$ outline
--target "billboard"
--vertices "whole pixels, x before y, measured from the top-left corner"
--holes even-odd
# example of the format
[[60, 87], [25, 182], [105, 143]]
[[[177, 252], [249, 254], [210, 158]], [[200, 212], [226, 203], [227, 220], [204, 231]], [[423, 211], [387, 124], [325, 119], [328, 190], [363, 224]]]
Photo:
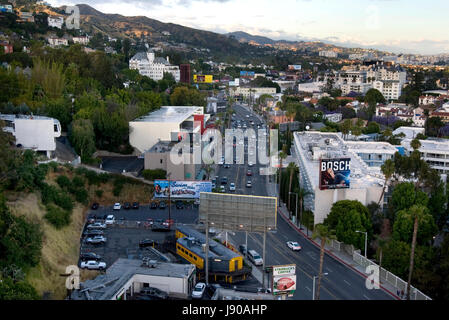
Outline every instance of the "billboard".
[[246, 78], [244, 77], [250, 78], [254, 78], [255, 76], [255, 72], [253, 71], [240, 71], [240, 77]]
[[321, 159], [320, 161], [319, 186], [321, 190], [350, 188], [350, 158], [336, 158], [334, 159]]
[[212, 192], [212, 183], [209, 181], [170, 181], [170, 189], [169, 186], [169, 180], [154, 180], [154, 198], [167, 198], [170, 190], [170, 194], [171, 198], [183, 198], [196, 199], [200, 197], [200, 192]]
[[290, 265], [285, 265], [273, 266], [272, 289], [273, 295], [283, 294], [287, 294], [291, 297], [295, 291], [297, 286], [296, 271], [296, 267], [295, 263]]
[[212, 83], [213, 81], [213, 75], [194, 75], [193, 78], [194, 82], [197, 83]]
[[301, 69], [301, 65], [288, 65], [288, 70], [295, 71], [300, 71]]

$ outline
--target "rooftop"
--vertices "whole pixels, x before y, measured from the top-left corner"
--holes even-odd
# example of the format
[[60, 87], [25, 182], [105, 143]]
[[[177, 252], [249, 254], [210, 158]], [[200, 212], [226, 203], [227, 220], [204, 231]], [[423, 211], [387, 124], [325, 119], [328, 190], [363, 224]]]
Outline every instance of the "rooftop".
[[193, 115], [196, 114], [203, 114], [203, 107], [199, 106], [164, 106], [157, 110], [152, 112], [147, 115], [141, 117], [132, 121], [135, 122], [154, 122], [177, 123], [182, 123]]
[[[429, 138], [425, 140], [419, 140], [421, 144], [421, 146], [419, 150], [421, 152], [428, 152], [445, 153], [449, 153], [449, 140], [447, 139], [433, 139]], [[412, 140], [413, 139], [404, 139], [400, 144], [408, 150], [412, 150], [410, 144]]]
[[116, 262], [107, 269], [106, 273], [98, 276], [94, 279], [86, 281], [80, 284], [80, 289], [73, 291], [71, 298], [74, 300], [106, 300], [110, 299], [135, 275], [143, 275], [164, 277], [179, 278], [188, 277], [195, 268], [192, 264], [181, 264], [167, 263], [152, 261], [151, 266], [145, 265], [142, 260], [119, 258]]
[[357, 153], [379, 153], [390, 154], [394, 155], [397, 151], [396, 147], [395, 147], [389, 143], [385, 142], [368, 142], [350, 141], [346, 141], [346, 145], [348, 146], [349, 150], [353, 151]]

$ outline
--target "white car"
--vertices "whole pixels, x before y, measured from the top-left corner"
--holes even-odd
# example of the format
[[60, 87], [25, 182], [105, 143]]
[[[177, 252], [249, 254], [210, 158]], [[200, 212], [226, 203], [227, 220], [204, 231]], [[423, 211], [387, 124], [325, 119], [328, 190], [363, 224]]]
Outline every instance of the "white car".
[[226, 187], [222, 185], [221, 187], [220, 185], [220, 191], [221, 193], [225, 193], [226, 192], [225, 188]]
[[249, 162], [248, 165], [249, 167], [253, 167], [253, 163], [251, 162]]
[[229, 187], [229, 191], [235, 191], [236, 189], [235, 184], [233, 183], [231, 183]]
[[246, 187], [249, 188], [253, 187], [252, 186], [252, 185], [251, 181], [247, 181]]
[[115, 223], [115, 219], [114, 215], [108, 215], [106, 218], [105, 223], [106, 225], [110, 225]]
[[201, 299], [203, 296], [205, 291], [206, 285], [206, 284], [202, 282], [198, 282], [200, 283], [197, 283], [192, 292], [192, 298], [195, 299]]
[[87, 243], [94, 244], [102, 244], [106, 243], [107, 239], [103, 236], [102, 236], [98, 235], [100, 236], [88, 237], [86, 240]]
[[298, 242], [291, 241], [287, 241], [287, 246], [294, 251], [298, 251], [302, 249], [302, 247], [300, 246]]
[[120, 210], [121, 208], [121, 204], [119, 203], [115, 203], [113, 207], [113, 210]]
[[98, 222], [90, 224], [87, 226], [87, 229], [106, 229], [106, 224], [100, 223], [101, 222]]
[[90, 261], [85, 261], [81, 262], [81, 268], [85, 269], [96, 270], [102, 270], [106, 269], [106, 264], [105, 262], [101, 262], [92, 260]]

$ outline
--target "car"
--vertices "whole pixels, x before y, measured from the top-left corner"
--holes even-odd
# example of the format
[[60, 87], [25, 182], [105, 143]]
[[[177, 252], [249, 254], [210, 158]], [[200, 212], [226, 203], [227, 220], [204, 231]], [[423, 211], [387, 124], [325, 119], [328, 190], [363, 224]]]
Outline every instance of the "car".
[[131, 209], [131, 204], [129, 202], [125, 202], [124, 205], [124, 209], [127, 210]]
[[93, 237], [88, 237], [86, 240], [87, 243], [94, 244], [102, 244], [106, 243], [107, 239], [104, 236], [98, 235]]
[[231, 183], [229, 189], [229, 191], [236, 191], [235, 183]]
[[251, 116], [247, 115], [246, 114], [246, 118], [249, 118]]
[[139, 209], [139, 202], [133, 202], [132, 207], [132, 209]]
[[94, 229], [87, 229], [83, 234], [83, 236], [89, 237], [96, 236], [100, 235], [100, 236], [104, 235], [104, 232], [102, 230]]
[[94, 222], [96, 223], [89, 224], [87, 227], [87, 229], [106, 229], [106, 224], [98, 222]]
[[178, 200], [177, 202], [176, 200], [176, 209], [183, 209], [184, 207], [184, 203], [182, 201]]
[[99, 261], [101, 260], [101, 256], [93, 252], [88, 252], [80, 254], [80, 259], [83, 261], [93, 261], [91, 260]]
[[288, 247], [294, 251], [298, 251], [302, 249], [298, 242], [292, 241], [287, 241], [286, 243]]
[[140, 294], [153, 298], [158, 299], [164, 299], [164, 300], [168, 298], [168, 294], [164, 291], [161, 290], [157, 288], [151, 287], [145, 287], [141, 289]]
[[242, 244], [243, 245], [239, 245], [239, 251], [244, 255], [248, 254], [247, 253], [247, 246]]
[[106, 269], [106, 263], [104, 262], [93, 260], [88, 260], [90, 261], [85, 261], [81, 262], [81, 268], [85, 269], [96, 270], [102, 270]]
[[204, 293], [206, 288], [206, 284], [202, 282], [200, 282], [196, 284], [191, 294], [193, 299], [199, 299], [203, 298]]
[[105, 220], [105, 224], [107, 225], [111, 225], [115, 223], [115, 219], [114, 215], [107, 215]]
[[206, 294], [210, 297], [212, 297], [216, 291], [218, 289], [222, 288], [222, 286], [218, 284], [212, 283], [214, 284], [210, 284], [206, 286]]
[[165, 209], [167, 206], [165, 202], [166, 201], [161, 201], [159, 204], [159, 209]]
[[216, 188], [216, 184], [214, 183], [212, 183], [212, 189], [215, 189]]
[[153, 209], [157, 209], [158, 207], [158, 203], [154, 201], [152, 203], [151, 201], [150, 208]]
[[95, 215], [90, 215], [89, 217], [88, 215], [87, 222], [89, 224], [95, 223], [95, 222], [97, 218]]
[[224, 185], [226, 185], [228, 181], [227, 178], [228, 177], [223, 177], [221, 180], [221, 184]]
[[251, 188], [252, 186], [252, 184], [250, 180], [248, 180], [246, 184], [247, 189], [248, 188]]
[[253, 167], [253, 163], [251, 162], [249, 162], [248, 165], [249, 167]]
[[211, 180], [212, 184], [215, 184], [217, 180], [218, 179], [214, 178]]
[[151, 229], [154, 231], [170, 231], [170, 228], [169, 223], [167, 223], [161, 219], [158, 219], [154, 220], [151, 226]]
[[149, 247], [153, 247], [158, 244], [157, 243], [155, 240], [149, 239], [144, 239], [139, 242], [139, 247], [142, 248]]
[[91, 209], [93, 210], [97, 210], [99, 208], [99, 204], [95, 202], [95, 203], [92, 204]]
[[246, 176], [247, 175], [248, 176], [252, 176], [252, 171], [251, 170], [247, 170]]
[[120, 210], [121, 208], [121, 204], [119, 203], [115, 203], [113, 207], [113, 210]]
[[230, 168], [230, 164], [225, 164], [224, 167], [226, 169]]
[[225, 193], [226, 191], [224, 186], [223, 185], [219, 187], [221, 188], [218, 190], [222, 193]]

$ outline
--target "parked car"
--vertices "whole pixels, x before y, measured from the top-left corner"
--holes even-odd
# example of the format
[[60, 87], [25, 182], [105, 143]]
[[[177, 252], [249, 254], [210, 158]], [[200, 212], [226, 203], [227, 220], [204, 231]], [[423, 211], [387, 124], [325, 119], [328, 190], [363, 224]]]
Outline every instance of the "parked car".
[[226, 185], [228, 181], [227, 178], [228, 177], [223, 177], [221, 180], [221, 184], [224, 185]]
[[230, 168], [230, 164], [225, 164], [224, 167], [226, 169]]
[[133, 202], [132, 207], [132, 209], [139, 209], [139, 202]]
[[294, 251], [298, 251], [302, 249], [298, 242], [291, 241], [287, 241], [286, 243], [288, 247]]
[[165, 201], [161, 201], [159, 204], [159, 209], [165, 209], [167, 205], [166, 205]]
[[86, 229], [86, 230], [83, 234], [83, 236], [92, 237], [92, 236], [96, 236], [100, 235], [100, 236], [104, 235], [104, 232], [102, 230], [94, 229]]
[[161, 219], [157, 219], [155, 220], [154, 220], [152, 225], [151, 226], [152, 230], [155, 231], [168, 231], [170, 230], [169, 223], [167, 223]]
[[115, 219], [114, 215], [107, 215], [105, 220], [105, 224], [108, 225], [114, 224], [115, 223]]
[[93, 210], [97, 210], [99, 208], [99, 204], [95, 202], [95, 203], [92, 204], [91, 209]]
[[249, 167], [253, 167], [253, 163], [251, 162], [249, 162], [248, 165]]
[[222, 286], [218, 284], [209, 284], [206, 288], [206, 294], [210, 297], [212, 297], [217, 289], [222, 288]]
[[120, 210], [121, 208], [121, 204], [119, 203], [115, 203], [113, 207], [113, 210]]
[[151, 287], [143, 287], [140, 292], [141, 294], [152, 298], [159, 299], [166, 299], [168, 298], [168, 294], [164, 291], [161, 290], [157, 288]]
[[246, 184], [247, 189], [248, 188], [251, 188], [252, 186], [252, 184], [250, 180], [248, 180]]
[[131, 204], [129, 202], [125, 202], [124, 205], [124, 209], [127, 210], [131, 209]]
[[224, 186], [222, 186], [224, 185], [220, 186], [219, 192], [221, 193], [225, 193], [226, 191]]
[[93, 252], [88, 252], [80, 254], [80, 259], [83, 261], [93, 261], [91, 260], [99, 261], [101, 260], [101, 256]]
[[89, 261], [85, 261], [81, 262], [81, 268], [85, 269], [84, 268], [92, 270], [102, 270], [106, 269], [106, 263], [104, 262], [92, 260]]
[[106, 229], [106, 224], [98, 222], [94, 222], [96, 223], [89, 224], [87, 227], [87, 229]]
[[94, 244], [102, 244], [106, 243], [107, 239], [103, 236], [99, 235], [98, 236], [90, 237], [89, 236], [86, 240], [87, 243]]
[[158, 244], [157, 243], [155, 240], [149, 239], [144, 239], [139, 242], [139, 247], [142, 248], [149, 247], [153, 247]]
[[252, 176], [252, 171], [251, 170], [247, 170], [246, 176], [247, 175], [248, 176]]
[[236, 191], [236, 188], [234, 183], [231, 183], [229, 189], [229, 191]]
[[246, 245], [242, 245], [244, 244], [240, 245], [239, 246], [239, 251], [244, 255], [246, 255], [247, 251], [247, 249]]
[[183, 209], [184, 207], [184, 203], [182, 201], [178, 200], [177, 202], [176, 200], [176, 209]]
[[193, 299], [199, 299], [203, 298], [204, 293], [206, 288], [206, 284], [202, 282], [200, 282], [196, 284], [191, 294]]
[[153, 209], [157, 209], [158, 207], [158, 203], [154, 201], [152, 203], [151, 201], [150, 208]]

